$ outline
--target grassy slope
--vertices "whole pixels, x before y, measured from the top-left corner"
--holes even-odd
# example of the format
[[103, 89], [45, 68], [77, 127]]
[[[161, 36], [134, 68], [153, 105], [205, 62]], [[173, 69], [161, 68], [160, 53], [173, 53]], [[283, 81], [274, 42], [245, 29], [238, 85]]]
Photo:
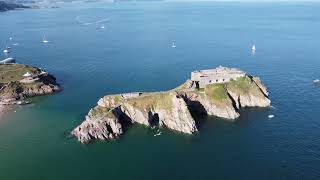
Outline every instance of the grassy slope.
[[253, 83], [251, 79], [248, 77], [243, 77], [239, 78], [235, 79], [237, 80], [233, 80], [228, 83], [227, 84], [227, 88], [233, 92], [238, 93], [236, 94], [242, 95], [249, 94], [249, 93], [257, 96], [261, 96], [262, 94], [258, 87], [257, 87], [255, 83]]
[[[229, 82], [225, 83], [221, 83], [213, 84], [209, 85], [204, 88], [197, 90], [191, 91], [187, 91], [187, 93], [196, 93], [202, 96], [206, 95], [213, 103], [220, 106], [224, 106], [230, 102], [229, 97], [227, 93], [227, 88], [240, 95], [251, 93], [255, 93], [261, 96], [261, 93], [255, 84], [251, 80], [249, 77], [241, 77], [243, 78], [238, 78]], [[156, 108], [161, 108], [166, 110], [170, 110], [173, 106], [172, 102], [172, 98], [175, 94], [174, 91], [185, 91], [184, 87], [185, 83], [173, 90], [164, 92], [144, 93], [143, 95], [125, 100], [119, 95], [114, 95], [104, 96], [105, 100], [111, 100], [111, 99], [115, 100], [116, 104], [121, 104], [123, 100], [127, 102], [134, 107], [142, 110], [144, 109], [148, 110]], [[92, 115], [104, 114], [108, 112], [113, 108], [107, 108], [97, 107], [92, 110]]]
[[114, 115], [110, 109], [98, 106], [94, 107], [92, 110], [91, 108], [90, 114], [91, 116], [96, 117], [101, 117], [105, 116], [111, 118], [115, 117], [114, 116]]
[[205, 94], [209, 97], [213, 99], [211, 100], [218, 101], [222, 101], [228, 99], [228, 97], [227, 92], [225, 88], [225, 84], [210, 84], [212, 85], [208, 85], [204, 90]]
[[28, 72], [33, 73], [38, 73], [39, 71], [39, 69], [31, 67], [26, 65], [18, 64], [6, 64], [4, 65], [0, 65], [0, 83], [7, 83], [21, 80], [23, 79], [23, 75]]
[[143, 95], [139, 97], [128, 99], [128, 103], [132, 105], [134, 107], [141, 109], [164, 108], [162, 109], [170, 110], [172, 107], [172, 97], [175, 95], [169, 91], [167, 92], [162, 92], [150, 93]]

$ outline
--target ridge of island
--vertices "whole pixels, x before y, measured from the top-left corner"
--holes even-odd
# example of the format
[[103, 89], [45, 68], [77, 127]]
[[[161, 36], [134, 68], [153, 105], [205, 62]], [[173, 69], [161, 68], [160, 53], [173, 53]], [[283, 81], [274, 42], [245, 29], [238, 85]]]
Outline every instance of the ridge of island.
[[10, 58], [0, 62], [0, 112], [4, 111], [4, 107], [8, 105], [19, 104], [27, 104], [31, 102], [27, 99], [30, 97], [51, 94], [60, 91], [61, 89], [54, 76], [38, 68], [27, 65], [21, 64], [16, 64], [14, 59]]
[[111, 140], [120, 137], [123, 133], [124, 126], [127, 124], [138, 123], [150, 127], [158, 126], [163, 127], [183, 133], [190, 134], [198, 132], [196, 122], [198, 115], [206, 115], [219, 117], [228, 120], [236, 120], [240, 115], [239, 110], [244, 107], [268, 107], [271, 103], [267, 89], [258, 77], [254, 77], [247, 73], [236, 68], [220, 67], [213, 69], [195, 71], [191, 73], [191, 78], [181, 85], [174, 89], [160, 92], [140, 92], [110, 95], [105, 96], [100, 99], [95, 107], [90, 110], [82, 123], [70, 133], [82, 143], [87, 143], [95, 139], [102, 140]]

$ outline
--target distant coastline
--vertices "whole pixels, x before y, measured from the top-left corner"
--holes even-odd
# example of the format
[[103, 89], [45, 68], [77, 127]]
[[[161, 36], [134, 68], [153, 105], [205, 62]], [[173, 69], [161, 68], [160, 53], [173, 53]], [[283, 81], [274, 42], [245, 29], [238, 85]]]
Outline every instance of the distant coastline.
[[22, 4], [11, 3], [3, 2], [5, 1], [0, 1], [0, 12], [3, 12], [11, 10], [20, 9], [31, 8], [28, 6], [26, 6]]

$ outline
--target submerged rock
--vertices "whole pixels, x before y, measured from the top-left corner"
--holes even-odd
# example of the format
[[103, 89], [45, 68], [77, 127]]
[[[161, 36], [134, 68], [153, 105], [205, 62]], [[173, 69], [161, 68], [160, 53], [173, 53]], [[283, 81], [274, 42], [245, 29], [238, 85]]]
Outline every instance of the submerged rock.
[[[123, 123], [136, 123], [144, 125], [148, 127], [155, 127], [153, 126], [163, 127], [183, 133], [192, 134], [198, 131], [196, 124], [197, 114], [203, 114], [211, 116], [216, 116], [225, 119], [232, 120], [237, 119], [240, 115], [239, 110], [244, 107], [269, 107], [271, 102], [268, 98], [268, 91], [259, 78], [251, 76], [237, 69], [231, 69], [220, 67], [216, 69], [201, 71], [196, 71], [192, 73], [192, 78], [176, 88], [172, 90], [162, 92], [146, 93], [132, 93], [112, 95], [105, 96], [98, 101], [98, 105], [89, 111], [84, 122], [74, 129], [71, 133], [78, 138], [79, 142], [86, 143], [93, 139], [108, 140], [118, 138], [123, 132]], [[201, 76], [203, 72], [208, 72], [209, 76]], [[201, 77], [205, 77], [205, 81], [202, 81]], [[210, 79], [210, 78], [220, 77], [217, 79]]]

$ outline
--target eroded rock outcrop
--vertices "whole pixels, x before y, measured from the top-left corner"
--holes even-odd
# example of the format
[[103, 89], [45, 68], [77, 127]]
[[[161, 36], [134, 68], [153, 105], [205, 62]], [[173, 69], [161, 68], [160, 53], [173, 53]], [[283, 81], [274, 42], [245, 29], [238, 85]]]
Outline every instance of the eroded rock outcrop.
[[172, 90], [162, 92], [148, 93], [131, 93], [105, 96], [98, 101], [98, 105], [89, 112], [84, 122], [72, 131], [72, 134], [76, 136], [83, 144], [93, 139], [110, 140], [119, 137], [123, 132], [123, 123], [125, 122], [141, 124], [150, 127], [158, 126], [159, 127], [165, 127], [180, 132], [188, 134], [192, 134], [198, 131], [196, 124], [197, 117], [194, 112], [200, 112], [210, 116], [215, 116], [227, 119], [234, 120], [240, 116], [239, 110], [244, 107], [269, 107], [271, 102], [268, 98], [268, 91], [259, 78], [253, 77], [247, 74], [237, 70], [237, 72], [241, 72], [240, 76], [232, 74], [227, 77], [237, 77], [231, 78], [227, 81], [223, 80], [222, 82], [210, 83], [204, 86], [203, 81], [200, 89], [197, 81], [188, 80], [183, 84]]
[[27, 98], [35, 96], [45, 95], [54, 93], [60, 91], [61, 89], [54, 76], [37, 68], [25, 65], [19, 64], [2, 64], [0, 67], [1, 72], [0, 73], [0, 104], [4, 105], [17, 104], [22, 104], [29, 103]]
[[84, 143], [88, 142], [93, 139], [108, 140], [114, 139], [118, 137], [123, 133], [122, 126], [117, 115], [116, 110], [110, 111], [103, 107], [97, 106], [89, 111], [88, 115], [86, 117], [85, 121], [71, 132], [73, 135], [77, 137], [80, 142]]

